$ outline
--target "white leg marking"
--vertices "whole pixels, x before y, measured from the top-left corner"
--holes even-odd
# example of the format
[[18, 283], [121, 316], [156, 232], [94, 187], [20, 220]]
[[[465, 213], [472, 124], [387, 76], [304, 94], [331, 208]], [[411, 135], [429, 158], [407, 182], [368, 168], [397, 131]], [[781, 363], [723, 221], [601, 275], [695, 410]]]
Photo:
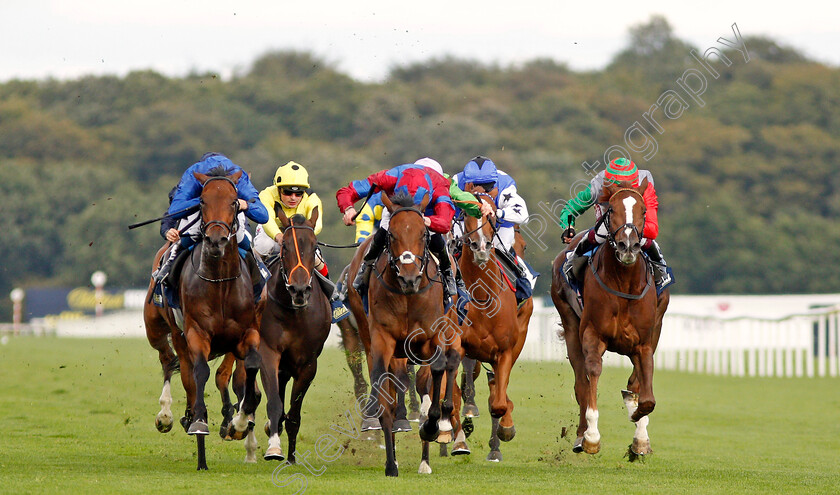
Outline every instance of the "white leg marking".
[[457, 443], [460, 442], [466, 442], [466, 437], [464, 432], [463, 429], [461, 429], [456, 436], [455, 442]]
[[451, 422], [448, 418], [441, 418], [438, 423], [439, 431], [442, 432], [451, 432], [453, 429]]
[[647, 430], [647, 426], [649, 422], [649, 416], [645, 416], [635, 423], [636, 429], [634, 435], [634, 439], [640, 442], [649, 442], [649, 438]]
[[239, 404], [239, 410], [233, 418], [231, 423], [237, 432], [242, 432], [246, 430], [248, 426], [248, 417], [243, 413], [242, 408], [243, 406], [241, 402]]
[[167, 380], [164, 384], [159, 401], [161, 409], [157, 416], [157, 420], [162, 424], [168, 426], [172, 424], [172, 419], [171, 406], [172, 402], [170, 381]]
[[418, 474], [431, 474], [432, 470], [429, 464], [429, 463], [424, 460], [420, 462], [420, 465], [418, 470]]
[[638, 407], [638, 397], [634, 394], [628, 396], [624, 399], [624, 403], [628, 413], [628, 417], [632, 422], [632, 417]]
[[258, 444], [254, 431], [252, 430], [247, 436], [244, 443], [245, 444], [246, 454], [244, 461], [246, 463], [257, 463], [256, 452]]
[[429, 394], [424, 394], [421, 401], [420, 410], [420, 414], [425, 417], [428, 417], [428, 413], [431, 406], [431, 400]]
[[585, 416], [587, 421], [588, 427], [584, 433], [584, 437], [586, 441], [592, 444], [598, 444], [600, 441], [600, 434], [598, 430], [598, 424], [599, 412], [588, 407]]

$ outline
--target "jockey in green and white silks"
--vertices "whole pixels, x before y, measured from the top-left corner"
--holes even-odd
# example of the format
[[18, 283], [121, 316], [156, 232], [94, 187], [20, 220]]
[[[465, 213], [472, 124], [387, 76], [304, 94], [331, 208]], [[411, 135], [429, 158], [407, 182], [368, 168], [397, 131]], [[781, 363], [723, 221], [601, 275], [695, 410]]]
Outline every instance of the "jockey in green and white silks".
[[[514, 226], [525, 222], [528, 218], [528, 210], [524, 199], [518, 194], [515, 180], [508, 174], [498, 169], [493, 161], [485, 157], [477, 156], [468, 162], [463, 171], [455, 175], [454, 179], [461, 189], [466, 189], [468, 183], [481, 187], [486, 193], [498, 188], [498, 193], [495, 199], [497, 224], [497, 233], [494, 237], [493, 242], [494, 247], [516, 264], [519, 272], [517, 282], [517, 300], [520, 302], [530, 297], [539, 274], [531, 269], [525, 261], [514, 252], [513, 247], [515, 239], [515, 233]], [[453, 233], [460, 236], [463, 228], [461, 224], [457, 224], [453, 229]]]
[[595, 205], [596, 226], [588, 230], [575, 249], [569, 255], [563, 266], [563, 271], [569, 281], [573, 280], [572, 268], [575, 260], [606, 241], [609, 235], [608, 226], [601, 220], [608, 205], [597, 203], [606, 184], [617, 184], [623, 181], [631, 182], [634, 187], [638, 187], [643, 180], [647, 179], [648, 185], [643, 197], [646, 209], [644, 226], [641, 239], [642, 249], [652, 262], [655, 270], [657, 287], [660, 291], [665, 287], [673, 283], [673, 277], [655, 240], [658, 235], [658, 200], [652, 175], [649, 170], [639, 170], [633, 161], [623, 158], [616, 158], [608, 164], [606, 170], [599, 172], [590, 182], [589, 186], [568, 202], [561, 212], [559, 224], [564, 230], [562, 237], [564, 243], [569, 243], [574, 236], [574, 219]]

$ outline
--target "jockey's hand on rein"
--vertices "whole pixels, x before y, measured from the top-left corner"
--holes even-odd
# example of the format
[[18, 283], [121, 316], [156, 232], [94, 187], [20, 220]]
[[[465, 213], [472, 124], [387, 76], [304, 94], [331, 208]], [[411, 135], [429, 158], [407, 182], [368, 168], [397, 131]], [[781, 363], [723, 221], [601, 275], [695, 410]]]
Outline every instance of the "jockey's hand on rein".
[[350, 226], [354, 224], [354, 220], [353, 217], [356, 213], [356, 212], [355, 208], [351, 206], [345, 210], [343, 216], [343, 220], [346, 226]]
[[562, 241], [564, 244], [568, 244], [571, 242], [575, 235], [575, 231], [574, 227], [570, 226], [562, 232]]

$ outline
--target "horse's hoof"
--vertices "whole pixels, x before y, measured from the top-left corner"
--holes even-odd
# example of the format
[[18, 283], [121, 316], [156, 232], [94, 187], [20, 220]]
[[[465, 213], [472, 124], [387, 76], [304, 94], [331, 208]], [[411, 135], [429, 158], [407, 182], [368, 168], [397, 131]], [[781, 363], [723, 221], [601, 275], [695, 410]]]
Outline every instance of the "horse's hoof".
[[187, 431], [187, 435], [209, 435], [209, 430], [208, 426], [206, 422], [201, 420], [195, 420], [189, 427]]
[[407, 419], [398, 419], [394, 421], [392, 428], [392, 432], [396, 433], [401, 432], [410, 432], [412, 429], [410, 423]]
[[419, 411], [411, 411], [408, 415], [408, 421], [413, 422], [420, 422], [421, 415]]
[[437, 422], [432, 423], [430, 427], [425, 426], [430, 424], [427, 420], [420, 428], [419, 434], [421, 439], [426, 442], [435, 442], [439, 434], [439, 430]]
[[491, 450], [488, 454], [486, 460], [490, 462], [501, 462], [502, 460], [502, 455], [500, 451], [496, 450]]
[[378, 418], [364, 418], [362, 422], [361, 429], [362, 432], [373, 430], [381, 430], [382, 428]]
[[514, 438], [516, 433], [515, 426], [511, 425], [510, 427], [506, 427], [499, 425], [497, 432], [497, 435], [500, 441], [509, 442]]
[[633, 443], [629, 446], [629, 451], [637, 456], [644, 456], [653, 453], [650, 444], [649, 440], [640, 441], [634, 438]]
[[386, 468], [385, 473], [387, 477], [398, 477], [398, 468], [395, 464], [394, 466], [386, 466]]
[[220, 427], [219, 434], [222, 439], [226, 441], [229, 441], [233, 439], [230, 435], [230, 429], [231, 431], [229, 424], [222, 424]]
[[161, 433], [166, 433], [172, 430], [173, 423], [171, 415], [157, 415], [155, 422], [156, 429]]
[[185, 432], [188, 432], [190, 427], [191, 421], [191, 419], [185, 416], [182, 416], [182, 417], [179, 421]]
[[465, 436], [467, 439], [473, 432], [475, 427], [473, 421], [471, 417], [465, 417], [462, 421], [461, 425]]
[[270, 431], [270, 420], [268, 420], [265, 422], [264, 429], [266, 436], [270, 437], [271, 436]]
[[466, 442], [456, 442], [450, 454], [454, 456], [461, 455], [470, 455], [471, 453]]
[[444, 431], [440, 430], [435, 442], [442, 444], [447, 444], [452, 442], [453, 438], [452, 431]]
[[264, 459], [270, 461], [270, 460], [283, 461], [285, 460], [285, 456], [283, 455], [280, 447], [269, 447], [266, 451], [264, 455]]
[[418, 470], [418, 474], [431, 474], [432, 470], [429, 464], [429, 463], [424, 460], [420, 462], [420, 465]]
[[584, 439], [582, 448], [585, 453], [590, 454], [597, 454], [600, 450], [600, 442], [595, 443], [591, 443]]
[[479, 417], [479, 411], [478, 407], [474, 404], [465, 404], [463, 408], [463, 415], [468, 418]]
[[246, 455], [246, 456], [244, 460], [244, 463], [248, 464], [252, 464], [257, 462], [257, 459], [255, 454]]
[[249, 420], [245, 429], [246, 430], [240, 431], [233, 426], [229, 428], [229, 435], [230, 439], [235, 440], [242, 440], [247, 437], [247, 436], [253, 429], [255, 425], [254, 421]]
[[575, 453], [580, 453], [584, 452], [583, 443], [583, 437], [578, 437], [575, 442], [572, 451]]

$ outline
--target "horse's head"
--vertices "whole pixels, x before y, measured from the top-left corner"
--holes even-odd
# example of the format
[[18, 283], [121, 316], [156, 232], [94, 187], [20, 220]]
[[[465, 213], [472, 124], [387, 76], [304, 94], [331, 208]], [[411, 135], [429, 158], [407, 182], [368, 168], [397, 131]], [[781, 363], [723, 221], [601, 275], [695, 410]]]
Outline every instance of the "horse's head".
[[639, 187], [633, 187], [631, 182], [623, 182], [606, 186], [601, 198], [601, 202], [609, 202], [609, 207], [605, 215], [605, 220], [609, 233], [608, 240], [615, 250], [618, 260], [625, 265], [630, 265], [634, 264], [641, 249], [641, 240], [644, 227], [646, 208], [644, 202], [643, 195], [649, 184], [645, 178]]
[[[475, 218], [467, 215], [464, 220], [464, 241], [469, 247], [473, 255], [473, 259], [475, 263], [481, 265], [489, 261], [492, 251], [493, 239], [496, 232], [495, 219], [488, 219], [485, 214], [480, 218]], [[491, 195], [492, 191], [498, 192], [495, 188], [489, 193], [479, 186], [472, 185], [468, 185], [467, 191], [475, 195], [482, 203], [490, 206], [493, 212], [496, 212], [495, 198]]]
[[205, 248], [211, 257], [223, 257], [231, 238], [235, 237], [238, 226], [236, 219], [239, 211], [239, 203], [236, 185], [242, 174], [242, 170], [227, 176], [225, 171], [222, 167], [218, 167], [205, 174], [194, 172], [194, 176], [203, 186], [200, 198], [201, 232], [204, 238]]
[[412, 294], [418, 292], [427, 261], [428, 253], [427, 246], [429, 235], [424, 222], [423, 212], [428, 204], [429, 196], [425, 196], [420, 205], [415, 206], [412, 196], [405, 194], [398, 194], [391, 198], [382, 193], [382, 203], [392, 215], [389, 222], [388, 247], [389, 264], [394, 271], [402, 292], [406, 294]]
[[314, 230], [319, 214], [318, 207], [314, 208], [308, 221], [303, 215], [297, 214], [288, 219], [279, 204], [275, 209], [283, 232], [281, 244], [281, 274], [292, 301], [292, 306], [302, 308], [307, 306], [312, 289], [312, 283], [317, 242]]

